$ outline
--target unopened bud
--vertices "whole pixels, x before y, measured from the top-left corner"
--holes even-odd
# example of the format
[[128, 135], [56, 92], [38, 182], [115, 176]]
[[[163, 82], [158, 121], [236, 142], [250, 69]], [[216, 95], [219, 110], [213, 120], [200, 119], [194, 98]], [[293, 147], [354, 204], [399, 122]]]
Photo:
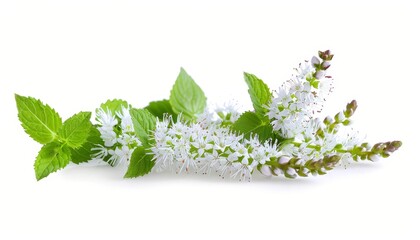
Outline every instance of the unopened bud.
[[333, 119], [331, 116], [326, 116], [328, 117], [325, 117], [324, 121], [323, 121], [326, 126], [327, 124], [327, 126], [331, 124], [331, 122], [332, 124], [334, 120]]
[[323, 70], [327, 70], [331, 65], [332, 64], [328, 61], [324, 61], [321, 66], [322, 66], [322, 68]]
[[341, 122], [345, 120], [345, 115], [342, 111], [340, 112], [335, 115], [335, 119], [337, 122]]
[[351, 102], [347, 104], [346, 109], [346, 115], [350, 115], [348, 117], [352, 116], [356, 110], [358, 106], [357, 103], [357, 101], [356, 100], [352, 100]]
[[321, 51], [319, 51], [318, 54], [321, 59], [325, 61], [328, 61], [332, 60], [333, 56], [334, 56], [330, 50], [327, 50], [323, 52]]
[[386, 146], [382, 143], [378, 143], [376, 144], [372, 147], [372, 151], [377, 153], [382, 151], [385, 147]]
[[275, 168], [273, 171], [273, 173], [277, 176], [283, 175], [284, 174], [283, 170], [279, 169], [280, 168]]
[[290, 158], [286, 156], [281, 156], [278, 161], [278, 163], [283, 165], [288, 163], [290, 160]]
[[319, 71], [317, 71], [315, 75], [316, 80], [317, 79], [321, 79], [324, 78], [325, 74], [325, 71], [321, 70]]
[[397, 150], [402, 146], [402, 142], [400, 141], [395, 141], [391, 142], [387, 142], [386, 144], [385, 151], [389, 153], [391, 153]]
[[391, 145], [395, 147], [397, 149], [398, 149], [402, 146], [402, 142], [400, 141], [394, 141], [390, 143], [392, 144]]
[[264, 175], [270, 177], [268, 176], [272, 176], [272, 173], [270, 167], [267, 165], [263, 165], [261, 168], [260, 172]]
[[297, 176], [296, 170], [292, 168], [288, 168], [285, 174], [286, 177], [292, 178], [296, 178]]
[[311, 63], [313, 67], [317, 67], [320, 63], [320, 60], [315, 56], [313, 56], [311, 60]]
[[390, 144], [388, 144], [385, 149], [385, 151], [391, 153], [397, 150], [395, 147]]
[[373, 161], [371, 162], [376, 162], [380, 160], [380, 157], [376, 154], [371, 154], [373, 155], [369, 155], [369, 160]]

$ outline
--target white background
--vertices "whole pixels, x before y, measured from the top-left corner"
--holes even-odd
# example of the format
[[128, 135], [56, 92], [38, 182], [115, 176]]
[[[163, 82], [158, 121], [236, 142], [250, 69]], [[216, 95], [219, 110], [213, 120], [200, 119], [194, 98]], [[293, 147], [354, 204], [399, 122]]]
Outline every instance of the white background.
[[[418, 110], [418, 56], [414, 50], [420, 39], [415, 34], [415, 6], [407, 2], [347, 3], [290, 1], [283, 3], [241, 1], [237, 2], [212, 1], [212, 3], [157, 1], [150, 3], [131, 1], [2, 1], [0, 5], [0, 187], [0, 239], [17, 239], [24, 236], [34, 239], [63, 239], [77, 237], [81, 239], [122, 239], [126, 234], [149, 239], [164, 237], [187, 239], [205, 239], [226, 238], [243, 239], [301, 237], [333, 239], [347, 239], [388, 236], [403, 239], [418, 239], [419, 235], [414, 228], [419, 219], [418, 157], [415, 153], [418, 121], [413, 117]], [[221, 103], [234, 99], [239, 100], [245, 110], [251, 107], [242, 76], [243, 71], [254, 73], [274, 89], [287, 79], [300, 61], [308, 59], [319, 50], [332, 49], [335, 55], [330, 72], [335, 77], [335, 89], [326, 106], [325, 115], [340, 111], [351, 99], [357, 99], [359, 104], [355, 125], [372, 142], [398, 139], [404, 142], [402, 149], [392, 156], [377, 163], [354, 164], [345, 170], [339, 168], [324, 176], [293, 180], [256, 177], [252, 183], [241, 183], [210, 176], [155, 174], [132, 180], [123, 179], [123, 169], [89, 166], [70, 167], [39, 182], [34, 179], [33, 162], [40, 146], [26, 135], [19, 124], [13, 93], [37, 97], [50, 104], [65, 118], [81, 110], [91, 111], [108, 98], [124, 98], [137, 107], [143, 107], [150, 101], [167, 97], [181, 66], [185, 68], [207, 94], [209, 103]]]

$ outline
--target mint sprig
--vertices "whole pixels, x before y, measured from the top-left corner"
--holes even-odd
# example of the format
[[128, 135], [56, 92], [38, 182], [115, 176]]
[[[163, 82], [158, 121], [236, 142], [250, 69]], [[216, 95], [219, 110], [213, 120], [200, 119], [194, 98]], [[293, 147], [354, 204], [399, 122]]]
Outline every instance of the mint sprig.
[[91, 116], [91, 112], [81, 112], [69, 118], [63, 123], [58, 113], [51, 107], [32, 97], [25, 97], [15, 94], [18, 112], [18, 117], [21, 122], [22, 126], [29, 135], [38, 142], [44, 145], [39, 152], [34, 165], [36, 177], [39, 180], [58, 170], [63, 168], [69, 163], [72, 158], [72, 152], [75, 153], [74, 162], [78, 163], [87, 161], [87, 153], [80, 149], [87, 141], [91, 132], [96, 133], [95, 131], [91, 131], [93, 127], [90, 121]]

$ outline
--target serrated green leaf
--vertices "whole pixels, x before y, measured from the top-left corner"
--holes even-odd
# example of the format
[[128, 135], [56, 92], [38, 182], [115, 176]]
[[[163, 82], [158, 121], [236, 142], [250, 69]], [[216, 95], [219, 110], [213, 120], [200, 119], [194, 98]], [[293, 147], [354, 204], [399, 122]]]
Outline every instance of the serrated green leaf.
[[255, 134], [257, 134], [261, 142], [262, 141], [263, 142], [273, 137], [273, 130], [271, 124], [262, 121], [258, 115], [256, 113], [252, 112], [246, 112], [241, 115], [237, 121], [233, 124], [232, 129], [241, 133], [248, 139]]
[[70, 150], [67, 146], [57, 142], [52, 142], [43, 146], [39, 153], [37, 157], [34, 165], [36, 176], [36, 178], [38, 181], [47, 176], [51, 173], [55, 172], [60, 169], [64, 168], [69, 163], [71, 156]]
[[92, 154], [94, 154], [93, 150], [91, 149], [98, 146], [96, 145], [104, 145], [104, 143], [101, 137], [100, 138], [100, 133], [98, 129], [96, 127], [92, 126], [88, 137], [86, 142], [80, 147], [76, 149], [71, 149], [71, 161], [74, 163], [79, 164], [85, 162], [87, 162], [92, 159]]
[[261, 117], [265, 116], [267, 109], [264, 107], [266, 106], [270, 103], [272, 96], [271, 92], [267, 85], [260, 79], [255, 76], [255, 75], [247, 73], [244, 73], [244, 77], [249, 89], [248, 91], [256, 113]]
[[156, 101], [150, 102], [148, 106], [144, 108], [146, 109], [152, 114], [157, 117], [162, 121], [165, 115], [171, 116], [175, 119], [176, 115], [172, 108], [171, 104], [170, 104], [169, 100], [162, 100], [160, 101]]
[[18, 112], [18, 117], [21, 122], [21, 124], [27, 134], [36, 141], [42, 144], [51, 143], [56, 137], [58, 131], [62, 125], [62, 121], [58, 113], [54, 109], [38, 100], [31, 97], [24, 97], [16, 94], [15, 96]]
[[114, 116], [117, 112], [121, 112], [123, 108], [129, 108], [130, 106], [127, 101], [119, 99], [115, 99], [111, 100], [107, 100], [104, 104], [103, 102], [99, 107], [105, 110], [109, 110]]
[[156, 117], [151, 114], [148, 110], [144, 109], [136, 109], [132, 108], [134, 109], [130, 109], [130, 114], [132, 118], [134, 129], [137, 136], [139, 138], [143, 145], [148, 146], [149, 144], [149, 136], [151, 131], [155, 130], [156, 126]]
[[58, 134], [61, 139], [71, 148], [78, 148], [83, 145], [86, 141], [89, 135], [92, 125], [90, 121], [91, 116], [91, 112], [81, 112], [74, 115], [65, 121]]
[[143, 176], [151, 171], [155, 163], [153, 159], [153, 155], [148, 153], [143, 146], [139, 146], [141, 147], [136, 148], [132, 154], [129, 165], [128, 169], [124, 177], [127, 178], [133, 178], [141, 176]]
[[186, 72], [182, 67], [181, 70], [171, 91], [170, 98], [170, 104], [174, 112], [179, 115], [181, 112], [186, 119], [195, 119], [197, 114], [199, 114], [203, 112], [206, 106], [206, 98], [204, 93], [202, 90]]

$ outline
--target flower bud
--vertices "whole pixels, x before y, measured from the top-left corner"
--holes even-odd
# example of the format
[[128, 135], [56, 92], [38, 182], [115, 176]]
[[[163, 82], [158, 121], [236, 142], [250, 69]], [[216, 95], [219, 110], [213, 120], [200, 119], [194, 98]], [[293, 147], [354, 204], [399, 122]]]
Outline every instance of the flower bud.
[[317, 71], [315, 75], [316, 80], [317, 79], [321, 79], [324, 78], [325, 74], [325, 71], [321, 70], [319, 71]]
[[369, 155], [369, 160], [373, 161], [371, 162], [376, 162], [380, 160], [380, 159], [379, 155], [375, 154], [371, 154], [373, 155]]
[[372, 148], [372, 151], [376, 153], [382, 152], [382, 151], [386, 146], [385, 147], [384, 143], [379, 143], [375, 144]]
[[313, 67], [317, 67], [320, 63], [320, 60], [315, 56], [313, 56], [311, 60], [311, 63]]
[[273, 173], [277, 176], [283, 175], [284, 174], [283, 170], [279, 169], [280, 168], [275, 168], [273, 171]]
[[272, 174], [270, 167], [267, 165], [263, 165], [261, 168], [260, 172], [264, 175], [269, 177], [273, 175]]
[[402, 142], [400, 141], [392, 141], [391, 144], [396, 150], [400, 148], [402, 146]]
[[342, 111], [340, 112], [335, 115], [335, 119], [336, 121], [341, 123], [341, 122], [345, 120], [345, 115]]
[[333, 119], [331, 116], [326, 116], [328, 117], [325, 117], [324, 121], [323, 121], [326, 126], [327, 124], [327, 126], [331, 124], [331, 122], [332, 124], [334, 120]]
[[329, 61], [332, 60], [333, 56], [334, 56], [330, 50], [327, 50], [323, 52], [322, 51], [318, 51], [318, 54], [321, 59], [325, 61]]
[[391, 153], [397, 150], [394, 146], [391, 145], [393, 144], [388, 144], [385, 149], [385, 151]]
[[288, 163], [290, 160], [290, 158], [286, 156], [281, 156], [278, 161], [278, 163], [283, 165]]
[[331, 65], [330, 61], [324, 61], [321, 66], [323, 70], [327, 70]]
[[357, 104], [356, 100], [355, 100], [351, 101], [351, 102], [347, 104], [345, 114], [346, 117], [351, 117], [353, 115], [357, 108]]
[[296, 178], [297, 176], [296, 170], [292, 168], [288, 168], [285, 174], [286, 177], [292, 178]]

